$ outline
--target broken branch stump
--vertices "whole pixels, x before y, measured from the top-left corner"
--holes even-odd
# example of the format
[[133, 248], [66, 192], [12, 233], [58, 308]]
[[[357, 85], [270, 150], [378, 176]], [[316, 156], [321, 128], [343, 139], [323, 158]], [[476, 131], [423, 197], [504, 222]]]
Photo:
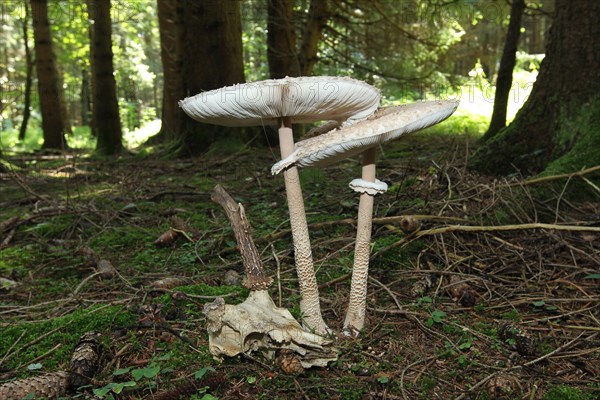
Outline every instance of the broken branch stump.
[[265, 274], [260, 256], [251, 235], [251, 228], [245, 214], [244, 208], [240, 203], [236, 203], [221, 185], [216, 185], [211, 196], [212, 200], [222, 206], [232, 227], [242, 258], [245, 271], [244, 286], [251, 290], [266, 290], [273, 281]]

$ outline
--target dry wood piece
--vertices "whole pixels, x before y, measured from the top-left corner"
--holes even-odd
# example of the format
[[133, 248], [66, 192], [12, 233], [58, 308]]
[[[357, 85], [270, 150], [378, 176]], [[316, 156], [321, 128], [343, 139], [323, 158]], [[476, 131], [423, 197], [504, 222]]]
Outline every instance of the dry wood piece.
[[173, 245], [178, 238], [182, 235], [186, 235], [186, 231], [188, 230], [187, 226], [183, 220], [176, 216], [171, 217], [171, 227], [157, 238], [154, 243], [158, 246], [166, 246]]
[[152, 282], [149, 286], [160, 289], [171, 289], [178, 286], [183, 286], [192, 284], [192, 282], [189, 278], [183, 277], [165, 277], [167, 278], [160, 279]]
[[273, 281], [264, 272], [261, 259], [257, 249], [250, 235], [251, 228], [246, 218], [243, 206], [235, 202], [231, 196], [227, 193], [221, 185], [217, 185], [214, 189], [211, 199], [222, 206], [225, 211], [230, 222], [242, 257], [246, 275], [244, 279], [244, 285], [251, 290], [266, 290]]

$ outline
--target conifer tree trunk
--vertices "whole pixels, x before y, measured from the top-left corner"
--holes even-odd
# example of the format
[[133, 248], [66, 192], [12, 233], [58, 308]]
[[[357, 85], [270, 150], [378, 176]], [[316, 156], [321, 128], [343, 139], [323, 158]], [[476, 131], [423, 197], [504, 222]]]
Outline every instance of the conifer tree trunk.
[[588, 1], [556, 0], [556, 14], [549, 35], [545, 57], [541, 64], [539, 74], [528, 99], [512, 123], [489, 140], [474, 155], [470, 165], [482, 171], [493, 174], [507, 174], [519, 170], [524, 173], [536, 173], [542, 171], [549, 173], [568, 172], [600, 164], [600, 57], [600, 1]]
[[[184, 43], [184, 50], [185, 58], [183, 64], [186, 88], [186, 96], [192, 96], [204, 91], [216, 89], [225, 86], [245, 82], [243, 65], [242, 34], [240, 0], [185, 0], [184, 23], [185, 28]], [[221, 138], [235, 136], [240, 137], [244, 136], [240, 128], [229, 128], [199, 123], [186, 116], [185, 125], [181, 135], [184, 153], [194, 154], [208, 150], [209, 145]]]
[[185, 73], [184, 68], [184, 0], [157, 0], [161, 47], [161, 57], [163, 68], [163, 90], [162, 123], [160, 135], [160, 140], [167, 141], [174, 141], [183, 130], [185, 126], [187, 116], [178, 105], [179, 101], [186, 97]]
[[91, 107], [90, 84], [90, 75], [88, 71], [84, 68], [81, 73], [82, 77], [81, 86], [80, 98], [81, 116], [81, 124], [84, 126], [90, 126], [91, 116]]
[[293, 8], [293, 0], [268, 0], [267, 43], [267, 54], [270, 76], [273, 79], [283, 78], [287, 76], [299, 76], [301, 72], [296, 45], [296, 36], [292, 14]]
[[[92, 136], [97, 138], [96, 125], [96, 119], [94, 103], [96, 98], [96, 79], [94, 57], [94, 24], [90, 23], [88, 27], [88, 37], [90, 45], [90, 50], [89, 54], [90, 60], [90, 91], [89, 96], [90, 117], [89, 124]], [[89, 21], [95, 21], [95, 6], [92, 4], [93, 0], [86, 0], [86, 3]]]
[[114, 73], [111, 35], [112, 31], [110, 12], [110, 0], [90, 0], [89, 6], [93, 9], [89, 16], [94, 20], [93, 29], [92, 60], [96, 89], [94, 94], [93, 105], [95, 111], [97, 139], [96, 152], [105, 155], [116, 155], [122, 150], [122, 135]]
[[297, 35], [293, 12], [293, 0], [268, 0], [268, 17], [267, 52], [269, 65], [270, 77], [274, 79], [290, 76], [308, 76], [312, 74], [313, 67], [318, 60], [318, 45], [331, 14], [329, 10], [328, 0], [311, 0], [306, 20], [301, 22], [302, 27], [299, 39], [301, 46], [297, 46]]
[[66, 145], [64, 134], [64, 126], [60, 106], [60, 98], [57, 85], [59, 80], [55, 63], [55, 59], [52, 48], [52, 43], [48, 13], [47, 0], [31, 0], [31, 7], [33, 22], [35, 57], [36, 70], [38, 79], [38, 87], [42, 119], [42, 125], [44, 141], [43, 148], [58, 149], [64, 149]]
[[21, 142], [25, 139], [28, 122], [30, 117], [31, 99], [31, 92], [33, 80], [33, 71], [34, 63], [29, 45], [29, 32], [28, 28], [29, 20], [29, 7], [27, 3], [24, 4], [25, 15], [22, 28], [23, 32], [24, 45], [26, 65], [26, 77], [24, 99], [24, 109], [22, 122], [20, 128], [18, 137]]
[[512, 83], [512, 76], [516, 61], [516, 54], [520, 33], [522, 16], [525, 8], [525, 0], [513, 0], [511, 7], [510, 20], [507, 32], [503, 51], [497, 76], [493, 112], [489, 128], [483, 137], [484, 141], [492, 137], [499, 131], [506, 126], [507, 109], [510, 91]]
[[303, 35], [298, 57], [300, 66], [300, 71], [303, 76], [311, 75], [314, 66], [318, 59], [317, 55], [318, 51], [318, 45], [320, 41], [324, 30], [330, 17], [330, 12], [328, 6], [328, 0], [311, 0], [307, 23]]

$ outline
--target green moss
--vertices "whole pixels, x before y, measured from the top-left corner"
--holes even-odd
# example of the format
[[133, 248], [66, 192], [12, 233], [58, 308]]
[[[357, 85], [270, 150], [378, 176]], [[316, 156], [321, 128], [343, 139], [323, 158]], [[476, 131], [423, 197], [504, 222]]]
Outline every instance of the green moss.
[[239, 296], [245, 298], [249, 294], [248, 290], [240, 286], [211, 286], [201, 283], [197, 284], [177, 287], [175, 290], [180, 291], [184, 293], [192, 295], [207, 296], [220, 296], [229, 294], [234, 293], [239, 293]]
[[0, 276], [7, 277], [15, 272], [18, 273], [23, 272], [27, 267], [32, 265], [34, 261], [34, 257], [33, 252], [29, 251], [29, 246], [25, 246], [23, 247], [8, 247], [0, 250]]
[[[26, 365], [37, 357], [49, 353], [40, 362], [45, 370], [52, 370], [69, 362], [70, 355], [80, 336], [86, 332], [93, 331], [108, 333], [115, 327], [122, 327], [130, 325], [135, 322], [135, 316], [126, 311], [123, 306], [95, 306], [85, 309], [80, 309], [70, 314], [38, 322], [32, 322], [14, 323], [14, 325], [2, 328], [2, 335], [0, 335], [0, 354], [9, 354], [3, 365], [8, 369], [17, 369]], [[56, 350], [49, 352], [58, 345]]]
[[586, 104], [561, 111], [561, 122], [556, 137], [555, 154], [560, 154], [562, 155], [550, 163], [541, 175], [553, 175], [563, 173], [575, 172], [584, 168], [600, 165], [600, 94], [591, 101]]
[[590, 393], [584, 393], [580, 388], [564, 385], [550, 387], [543, 395], [542, 400], [591, 400], [594, 398], [596, 398], [594, 394]]

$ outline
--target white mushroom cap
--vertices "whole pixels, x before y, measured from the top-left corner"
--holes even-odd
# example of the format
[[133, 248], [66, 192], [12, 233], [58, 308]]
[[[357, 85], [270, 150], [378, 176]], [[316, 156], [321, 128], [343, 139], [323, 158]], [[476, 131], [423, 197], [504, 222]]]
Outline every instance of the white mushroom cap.
[[337, 161], [359, 154], [368, 148], [397, 138], [404, 134], [414, 132], [434, 125], [449, 117], [456, 109], [459, 103], [458, 101], [426, 101], [381, 109], [366, 120], [355, 123], [296, 143], [294, 152], [290, 155], [273, 166], [271, 172], [277, 174], [289, 166], [294, 165], [305, 167], [331, 164]]
[[376, 179], [374, 183], [360, 178], [352, 180], [349, 184], [349, 187], [355, 191], [355, 192], [364, 193], [374, 196], [375, 195], [383, 193], [387, 191], [388, 187], [386, 183]]
[[264, 125], [273, 125], [278, 123], [278, 118], [290, 117], [292, 123], [307, 123], [321, 120], [358, 121], [365, 119], [374, 113], [380, 102], [380, 91], [364, 82], [346, 77], [287, 77], [282, 79], [268, 80], [235, 85], [201, 93], [178, 102], [181, 108], [192, 118], [201, 122], [234, 127]]

